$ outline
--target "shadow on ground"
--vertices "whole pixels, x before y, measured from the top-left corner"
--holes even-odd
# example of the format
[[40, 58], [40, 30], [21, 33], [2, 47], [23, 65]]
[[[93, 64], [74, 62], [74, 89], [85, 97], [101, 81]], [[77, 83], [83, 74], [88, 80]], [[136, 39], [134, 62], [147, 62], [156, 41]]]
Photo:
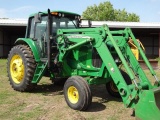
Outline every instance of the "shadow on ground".
[[[91, 85], [92, 97], [93, 95], [92, 99], [92, 103], [91, 105], [86, 112], [95, 112], [102, 111], [106, 109], [106, 105], [103, 104], [111, 101], [115, 101], [122, 102], [122, 100], [118, 98], [113, 98], [115, 97], [110, 96], [106, 90], [105, 85], [93, 85], [92, 87]], [[43, 84], [41, 85], [37, 85], [35, 89], [30, 93], [42, 93], [42, 95], [47, 96], [63, 95], [63, 86], [61, 85], [57, 86], [59, 85], [49, 84]]]
[[37, 85], [33, 91], [30, 93], [43, 93], [41, 94], [47, 96], [58, 95], [62, 95], [63, 93], [63, 86], [59, 86], [52, 84], [43, 84], [41, 85]]

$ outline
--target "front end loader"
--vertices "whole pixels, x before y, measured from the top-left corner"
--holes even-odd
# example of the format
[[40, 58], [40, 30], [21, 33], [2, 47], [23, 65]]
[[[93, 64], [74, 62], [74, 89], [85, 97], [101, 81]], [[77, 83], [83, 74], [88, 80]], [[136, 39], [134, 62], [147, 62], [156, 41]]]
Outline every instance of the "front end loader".
[[[15, 43], [15, 45], [11, 50], [8, 57], [7, 69], [10, 83], [14, 90], [23, 92], [26, 91], [31, 91], [43, 76], [48, 76], [55, 83], [62, 80], [66, 80], [64, 84], [64, 95], [66, 102], [70, 108], [77, 110], [86, 110], [90, 105], [92, 101], [92, 94], [89, 85], [106, 84], [106, 88], [111, 95], [117, 97], [121, 97], [125, 107], [135, 110], [136, 119], [149, 120], [160, 120], [160, 82], [144, 53], [142, 48], [137, 41], [130, 28], [126, 28], [123, 30], [110, 31], [107, 25], [96, 28], [80, 28], [80, 18], [79, 14], [62, 11], [52, 11], [48, 10], [48, 12], [40, 12], [29, 17], [29, 21], [25, 38], [19, 38]], [[134, 55], [128, 42], [131, 38], [138, 51], [144, 61], [145, 61], [146, 65], [155, 79], [154, 85], [151, 84]], [[124, 66], [125, 71], [120, 69], [121, 64]]]

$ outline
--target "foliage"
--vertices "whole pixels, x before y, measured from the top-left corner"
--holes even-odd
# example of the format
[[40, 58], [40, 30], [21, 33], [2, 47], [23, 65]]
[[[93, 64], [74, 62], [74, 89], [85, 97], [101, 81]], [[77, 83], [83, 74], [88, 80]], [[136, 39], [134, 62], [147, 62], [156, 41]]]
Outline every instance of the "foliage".
[[94, 4], [93, 6], [86, 7], [88, 8], [83, 12], [82, 17], [83, 19], [87, 19], [99, 21], [121, 21], [136, 22], [140, 21], [140, 20], [139, 16], [134, 13], [129, 13], [124, 9], [122, 10], [118, 9], [118, 10], [113, 8], [113, 5], [108, 1], [103, 3], [100, 3], [98, 6]]

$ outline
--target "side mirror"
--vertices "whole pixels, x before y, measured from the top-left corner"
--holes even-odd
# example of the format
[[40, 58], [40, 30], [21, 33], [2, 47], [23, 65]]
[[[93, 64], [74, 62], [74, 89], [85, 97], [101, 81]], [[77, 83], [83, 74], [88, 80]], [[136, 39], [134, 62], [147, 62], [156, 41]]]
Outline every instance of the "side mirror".
[[41, 16], [40, 12], [37, 14], [35, 14], [34, 19], [35, 19], [35, 23], [41, 23]]

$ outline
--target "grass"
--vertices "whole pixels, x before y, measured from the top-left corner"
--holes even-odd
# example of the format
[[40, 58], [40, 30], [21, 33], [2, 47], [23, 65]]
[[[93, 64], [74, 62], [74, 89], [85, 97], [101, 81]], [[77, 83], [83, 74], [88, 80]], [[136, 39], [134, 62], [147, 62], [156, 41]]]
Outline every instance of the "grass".
[[[132, 109], [129, 109], [125, 108], [121, 100], [111, 97], [107, 92], [104, 85], [93, 86], [92, 89], [93, 95], [92, 104], [88, 110], [84, 112], [80, 111], [76, 111], [69, 108], [66, 103], [64, 99], [63, 92], [63, 87], [58, 86], [54, 86], [48, 78], [44, 77], [42, 79], [35, 90], [33, 92], [27, 93], [23, 93], [15, 91], [12, 89], [9, 83], [6, 71], [6, 60], [4, 59], [0, 59], [0, 113], [0, 119], [3, 120], [76, 120], [74, 119], [81, 120], [123, 120], [125, 119], [130, 120], [134, 120], [135, 118], [131, 116], [132, 112]], [[159, 70], [156, 70], [157, 75], [160, 79], [160, 75]], [[151, 79], [153, 79], [153, 77], [152, 76], [147, 76]], [[145, 70], [145, 72], [148, 75], [148, 70]]]
[[6, 59], [0, 59], [0, 76], [4, 76], [3, 77], [7, 75], [6, 70], [7, 72], [6, 63]]

